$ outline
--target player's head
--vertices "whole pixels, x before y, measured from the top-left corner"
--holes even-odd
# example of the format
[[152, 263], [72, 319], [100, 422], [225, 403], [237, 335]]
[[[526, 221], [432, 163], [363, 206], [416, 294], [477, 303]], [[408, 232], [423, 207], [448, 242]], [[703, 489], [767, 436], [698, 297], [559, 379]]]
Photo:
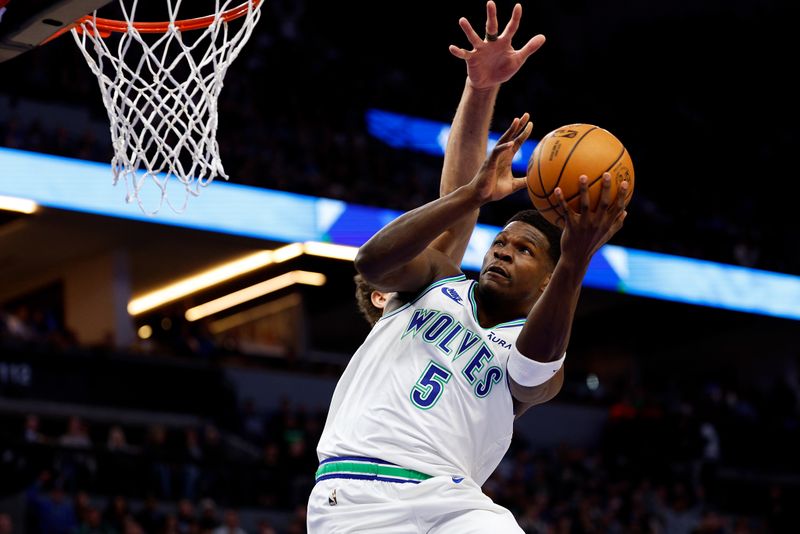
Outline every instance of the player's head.
[[535, 301], [547, 285], [560, 256], [561, 229], [549, 223], [537, 210], [524, 210], [511, 217], [495, 238], [485, 256], [479, 277], [479, 289], [483, 297], [493, 300], [509, 302], [524, 301]]
[[382, 292], [377, 290], [365, 281], [361, 275], [357, 274], [354, 278], [356, 286], [356, 298], [358, 309], [371, 326], [375, 324], [381, 317], [387, 302], [394, 293], [388, 292]]

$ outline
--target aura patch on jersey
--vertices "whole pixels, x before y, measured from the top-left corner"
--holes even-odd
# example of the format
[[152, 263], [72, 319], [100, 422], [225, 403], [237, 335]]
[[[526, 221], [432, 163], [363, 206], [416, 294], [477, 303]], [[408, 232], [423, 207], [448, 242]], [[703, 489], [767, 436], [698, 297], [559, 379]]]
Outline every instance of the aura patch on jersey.
[[503, 339], [498, 336], [493, 332], [488, 332], [487, 336], [490, 341], [504, 348], [510, 349], [512, 347], [511, 343]]

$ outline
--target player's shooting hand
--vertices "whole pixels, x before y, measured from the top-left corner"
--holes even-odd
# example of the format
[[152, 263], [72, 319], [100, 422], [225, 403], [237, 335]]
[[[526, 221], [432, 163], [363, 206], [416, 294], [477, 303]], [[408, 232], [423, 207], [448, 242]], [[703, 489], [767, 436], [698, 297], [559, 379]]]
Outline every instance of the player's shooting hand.
[[[540, 34], [533, 37], [519, 50], [513, 49], [512, 40], [518, 28], [522, 13], [522, 4], [515, 4], [512, 16], [502, 33], [498, 34], [499, 30], [496, 4], [491, 0], [487, 4], [486, 37], [481, 38], [464, 16], [459, 20], [459, 24], [473, 48], [469, 51], [453, 45], [449, 47], [450, 52], [455, 56], [466, 61], [469, 80], [472, 86], [477, 89], [487, 89], [498, 85], [508, 80], [515, 74], [528, 58], [544, 44], [545, 38]], [[494, 35], [497, 39], [490, 39]]]
[[562, 211], [568, 215], [565, 219], [560, 219], [560, 225], [563, 230], [561, 243], [562, 255], [580, 261], [588, 261], [600, 247], [606, 243], [622, 226], [627, 213], [625, 209], [625, 199], [629, 185], [626, 181], [619, 185], [616, 198], [612, 198], [611, 189], [611, 176], [608, 172], [603, 174], [600, 199], [596, 208], [591, 211], [587, 176], [581, 176], [579, 193], [580, 205], [580, 213], [576, 212], [568, 206], [561, 188], [555, 188], [556, 199]]
[[531, 133], [532, 125], [529, 121], [529, 114], [525, 113], [521, 118], [515, 118], [507, 131], [501, 136], [496, 145], [470, 184], [481, 204], [501, 199], [516, 191], [526, 187], [526, 178], [515, 178], [512, 173], [512, 163], [513, 157]]

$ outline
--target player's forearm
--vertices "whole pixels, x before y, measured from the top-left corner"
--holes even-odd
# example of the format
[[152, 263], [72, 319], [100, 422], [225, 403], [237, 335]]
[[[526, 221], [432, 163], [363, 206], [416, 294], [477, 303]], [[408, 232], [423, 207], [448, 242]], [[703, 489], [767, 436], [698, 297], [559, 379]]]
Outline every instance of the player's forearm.
[[375, 281], [387, 274], [398, 269], [419, 255], [441, 234], [455, 223], [480, 207], [482, 202], [472, 186], [462, 186], [453, 192], [402, 215], [383, 228], [359, 249], [355, 262], [357, 270], [362, 273], [367, 280]]
[[566, 350], [583, 279], [589, 262], [570, 261], [562, 256], [556, 267], [546, 288], [530, 312], [525, 325], [517, 340], [516, 345], [520, 353], [531, 359], [544, 363], [560, 359]]
[[445, 152], [440, 188], [441, 197], [468, 183], [479, 169], [487, 154], [488, 132], [497, 95], [499, 91], [499, 86], [486, 89], [474, 89], [467, 78], [458, 108], [452, 123]]
[[[467, 79], [450, 131], [446, 148], [440, 185], [440, 196], [445, 196], [461, 186], [470, 182], [479, 169], [487, 151], [489, 127], [499, 86], [486, 89], [474, 89]], [[475, 208], [470, 215], [463, 218], [449, 228], [433, 242], [432, 247], [446, 254], [457, 264], [461, 263], [479, 215], [479, 210]]]

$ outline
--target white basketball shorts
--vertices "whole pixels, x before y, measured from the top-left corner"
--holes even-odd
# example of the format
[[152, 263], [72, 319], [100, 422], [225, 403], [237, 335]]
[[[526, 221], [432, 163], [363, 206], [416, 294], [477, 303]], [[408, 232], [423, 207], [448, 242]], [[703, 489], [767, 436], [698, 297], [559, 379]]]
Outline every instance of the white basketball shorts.
[[430, 477], [374, 459], [358, 458], [335, 458], [324, 462], [317, 473], [317, 482], [309, 498], [307, 518], [308, 534], [378, 533], [383, 534], [487, 534], [523, 534], [511, 512], [490, 500], [472, 479], [455, 476], [442, 476]]

